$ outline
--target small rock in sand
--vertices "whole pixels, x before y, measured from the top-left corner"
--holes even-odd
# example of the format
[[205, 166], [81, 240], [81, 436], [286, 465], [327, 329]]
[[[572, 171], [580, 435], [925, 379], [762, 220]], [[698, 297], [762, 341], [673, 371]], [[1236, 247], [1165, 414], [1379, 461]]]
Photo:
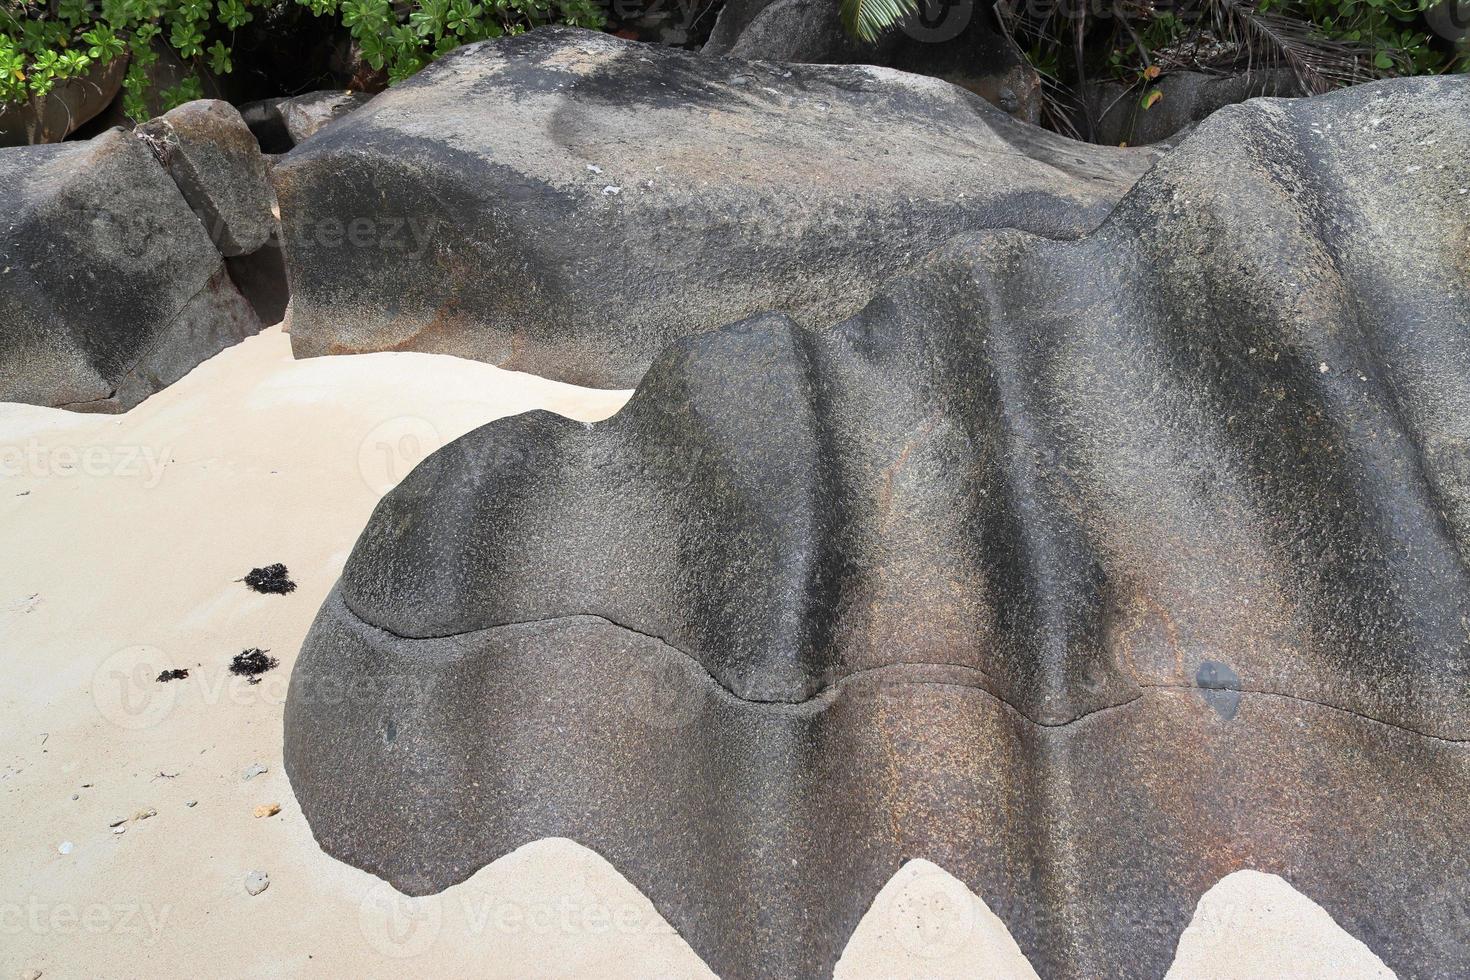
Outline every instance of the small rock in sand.
[[72, 842], [68, 841], [64, 841], [59, 844], [57, 849], [59, 854], [64, 855], [70, 854], [72, 851], [74, 846]]
[[263, 764], [255, 763], [244, 771], [242, 781], [247, 781], [254, 777], [265, 773], [269, 769]]
[[254, 810], [254, 816], [257, 818], [271, 817], [279, 813], [282, 807], [277, 803], [259, 804]]
[[198, 801], [196, 800], [190, 800], [185, 802], [185, 807], [192, 808], [196, 806]]
[[268, 888], [270, 883], [268, 874], [261, 871], [252, 871], [245, 876], [244, 885], [246, 892], [253, 896], [260, 894]]

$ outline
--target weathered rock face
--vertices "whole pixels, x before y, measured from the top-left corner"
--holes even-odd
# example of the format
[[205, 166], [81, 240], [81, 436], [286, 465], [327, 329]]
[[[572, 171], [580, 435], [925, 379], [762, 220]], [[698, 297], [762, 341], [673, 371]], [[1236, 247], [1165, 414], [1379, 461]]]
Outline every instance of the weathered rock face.
[[365, 106], [374, 97], [366, 92], [322, 91], [295, 97], [283, 101], [280, 107], [283, 123], [293, 144], [299, 144], [314, 135], [327, 125]]
[[850, 37], [841, 24], [840, 5], [826, 0], [732, 0], [723, 7], [703, 52], [751, 60], [822, 64], [874, 64], [940, 78], [969, 89], [1018, 119], [1036, 124], [1041, 112], [1041, 79], [1017, 46], [1000, 31], [986, 7], [972, 2], [926, 3], [872, 45]]
[[1153, 155], [1083, 146], [1017, 123], [972, 95], [938, 81], [880, 69], [843, 66], [775, 66], [704, 57], [574, 30], [544, 30], [458, 50], [293, 151], [275, 167], [292, 291], [292, 341], [298, 356], [403, 349], [455, 354], [579, 383], [631, 387], [667, 343], [766, 309], [780, 309], [804, 323], [830, 323], [855, 311], [888, 279], [958, 231], [1011, 225], [1048, 236], [1075, 236], [1099, 223]]
[[253, 253], [272, 240], [276, 230], [275, 197], [259, 145], [237, 110], [227, 102], [202, 100], [186, 103], [139, 128], [222, 254], [231, 257]]
[[182, 194], [142, 141], [123, 130], [111, 130], [91, 141], [0, 151], [0, 355], [0, 400], [100, 411], [122, 411], [183, 375], [202, 360], [260, 329], [260, 321], [227, 276], [222, 258]]
[[185, 104], [138, 128], [140, 133], [171, 176], [225, 259], [230, 278], [254, 309], [262, 323], [273, 324], [283, 320], [290, 297], [280, 240], [280, 226], [268, 162], [256, 137], [241, 113], [226, 101], [202, 100]]
[[1425, 79], [1371, 85], [1311, 100], [1259, 101], [1217, 112], [1139, 184], [1101, 228], [1076, 242], [1010, 230], [961, 236], [835, 329], [811, 332], [772, 314], [678, 342], [658, 360], [623, 413], [594, 427], [535, 412], [484, 426], [435, 453], [380, 503], [300, 653], [287, 702], [285, 755], [293, 788], [324, 849], [415, 894], [438, 891], [531, 839], [568, 835], [611, 859], [724, 978], [826, 976], [871, 898], [908, 858], [929, 858], [984, 896], [1046, 978], [1160, 977], [1200, 894], [1235, 868], [1281, 873], [1404, 977], [1470, 974], [1462, 910], [1470, 874], [1470, 693], [1470, 81]]

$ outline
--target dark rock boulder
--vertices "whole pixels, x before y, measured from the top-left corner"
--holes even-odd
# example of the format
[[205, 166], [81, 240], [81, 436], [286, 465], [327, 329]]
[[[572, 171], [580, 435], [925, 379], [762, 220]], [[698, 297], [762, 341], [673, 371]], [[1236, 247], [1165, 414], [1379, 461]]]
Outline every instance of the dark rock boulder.
[[280, 227], [268, 160], [243, 115], [226, 101], [202, 100], [185, 104], [138, 128], [138, 133], [153, 150], [207, 230], [217, 249], [226, 257], [226, 267], [234, 284], [252, 305], [262, 323], [274, 324], [284, 319], [290, 294], [280, 243]]
[[274, 238], [277, 226], [275, 198], [265, 160], [255, 138], [234, 106], [215, 100], [202, 100], [187, 103], [141, 126], [138, 131], [152, 149], [204, 225], [219, 251], [226, 256], [242, 256], [259, 250]]
[[679, 341], [660, 357], [621, 414], [594, 426], [535, 412], [483, 426], [430, 456], [379, 504], [297, 659], [286, 707], [285, 760], [295, 792], [323, 848], [413, 894], [437, 892], [531, 839], [568, 835], [609, 858], [724, 978], [826, 976], [871, 899], [908, 858], [929, 858], [984, 896], [1046, 978], [1161, 977], [1200, 894], [1233, 869], [1282, 873], [1403, 977], [1470, 975], [1470, 943], [1435, 910], [1464, 898], [1470, 833], [1470, 281], [1470, 81], [1446, 78], [1380, 83], [1309, 100], [1260, 101], [1219, 111], [1137, 185], [1096, 232], [1069, 242], [1008, 230], [959, 236], [835, 329], [811, 331], [771, 314]]
[[[1217, 75], [1184, 71], [1165, 74], [1149, 87], [1129, 86], [1113, 81], [1097, 83], [1089, 87], [1087, 96], [1094, 121], [1094, 139], [1105, 144], [1138, 146], [1153, 144], [1179, 135], [1224, 106], [1236, 104], [1258, 97], [1296, 97], [1306, 94], [1289, 70], [1263, 70], [1234, 75]], [[1155, 89], [1160, 95], [1144, 108], [1145, 98]], [[1076, 123], [1080, 131], [1086, 125], [1080, 118]]]
[[405, 349], [454, 354], [578, 383], [631, 387], [668, 342], [767, 309], [781, 309], [804, 323], [829, 323], [855, 311], [889, 278], [959, 231], [1011, 225], [1048, 236], [1075, 236], [1099, 223], [1154, 154], [1083, 146], [1015, 122], [971, 94], [938, 81], [872, 67], [776, 66], [713, 58], [562, 28], [460, 48], [288, 154], [275, 168], [292, 292], [291, 337], [298, 356]]
[[969, 89], [1018, 119], [1036, 124], [1041, 114], [1041, 78], [1012, 40], [1000, 30], [991, 12], [983, 5], [964, 0], [926, 2], [872, 45], [852, 38], [843, 27], [837, 0], [731, 0], [722, 10], [703, 51], [707, 54], [766, 61], [823, 64], [872, 64], [937, 77]]
[[0, 152], [0, 329], [0, 400], [99, 411], [122, 411], [187, 373], [199, 362], [260, 329], [257, 316], [232, 283], [202, 223], [142, 140], [122, 130], [111, 130], [91, 141], [11, 149]]

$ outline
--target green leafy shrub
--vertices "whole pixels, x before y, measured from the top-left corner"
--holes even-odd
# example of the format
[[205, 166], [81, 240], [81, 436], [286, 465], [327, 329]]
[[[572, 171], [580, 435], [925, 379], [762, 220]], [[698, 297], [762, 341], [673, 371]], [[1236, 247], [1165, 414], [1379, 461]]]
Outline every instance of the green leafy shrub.
[[203, 96], [202, 72], [223, 76], [233, 72], [233, 33], [254, 20], [257, 9], [271, 2], [297, 2], [316, 16], [336, 18], [355, 41], [364, 61], [374, 69], [386, 71], [390, 82], [400, 81], [459, 45], [555, 22], [599, 29], [605, 21], [595, 0], [335, 0], [0, 0], [0, 103], [16, 103], [52, 92], [56, 85], [127, 56], [130, 64], [123, 83], [124, 111], [137, 121], [147, 117], [151, 68], [157, 63], [159, 45], [166, 45], [183, 63], [187, 73], [181, 82], [159, 94], [166, 109]]
[[376, 70], [387, 70], [390, 82], [397, 82], [415, 73], [432, 60], [466, 43], [518, 32], [539, 24], [556, 23], [600, 29], [605, 21], [595, 0], [502, 0], [480, 3], [469, 0], [415, 0], [411, 3], [391, 3], [387, 0], [297, 0], [318, 16], [336, 16], [347, 27], [367, 64]]

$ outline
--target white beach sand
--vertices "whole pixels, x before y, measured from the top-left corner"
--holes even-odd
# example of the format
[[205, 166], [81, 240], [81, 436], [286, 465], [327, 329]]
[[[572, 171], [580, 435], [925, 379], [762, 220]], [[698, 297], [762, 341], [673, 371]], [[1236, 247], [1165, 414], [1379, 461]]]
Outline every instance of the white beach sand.
[[1201, 897], [1190, 925], [1183, 933], [1167, 980], [1384, 980], [1395, 976], [1363, 943], [1337, 926], [1328, 913], [1279, 876], [1246, 870], [1229, 874]]
[[[615, 413], [628, 394], [580, 389], [452, 358], [406, 353], [292, 361], [286, 336], [276, 328], [224, 352], [124, 416], [93, 416], [0, 404], [0, 752], [0, 977], [394, 977], [413, 976], [657, 978], [709, 977], [709, 971], [644, 898], [603, 859], [568, 840], [548, 840], [522, 848], [440, 895], [412, 900], [317, 849], [281, 768], [282, 704], [296, 651], [376, 500], [431, 449], [485, 421], [538, 407], [590, 421]], [[957, 881], [927, 862], [912, 862], [875, 899], [837, 971], [846, 980], [901, 976], [1027, 978], [1035, 976], [1002, 923]], [[1221, 944], [1196, 941], [1242, 929], [1280, 941], [1294, 929], [1310, 935], [1296, 945], [1322, 976], [1374, 976], [1362, 947], [1317, 908], [1287, 901], [1280, 879], [1257, 875], [1227, 878], [1229, 902], [1200, 904], [1216, 932], [1186, 933], [1173, 979], [1272, 975], [1218, 970]], [[258, 595], [237, 582], [250, 568], [283, 561], [299, 588], [288, 596]], [[226, 671], [233, 655], [259, 646], [281, 661], [257, 686]], [[269, 888], [252, 897], [243, 883], [251, 870], [269, 874]], [[190, 677], [162, 685], [154, 679], [165, 668], [187, 668]], [[257, 818], [255, 807], [275, 803], [280, 813]], [[268, 771], [245, 780], [255, 763]]]

